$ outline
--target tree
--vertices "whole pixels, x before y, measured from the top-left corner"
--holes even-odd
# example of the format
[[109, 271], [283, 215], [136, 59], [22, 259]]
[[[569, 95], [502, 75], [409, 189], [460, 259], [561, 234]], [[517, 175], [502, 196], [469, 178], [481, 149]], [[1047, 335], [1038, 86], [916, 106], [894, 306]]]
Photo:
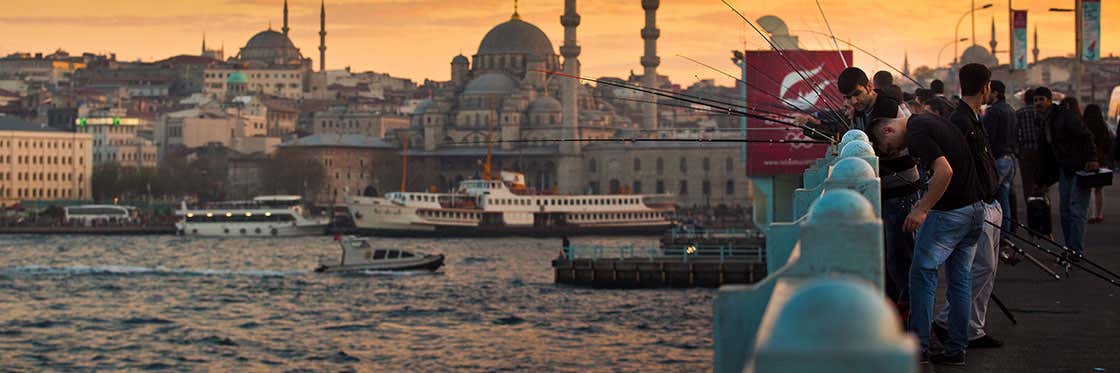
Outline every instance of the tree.
[[281, 149], [266, 163], [263, 172], [264, 180], [268, 181], [264, 187], [268, 193], [301, 195], [306, 199], [312, 199], [324, 186], [327, 172], [321, 162], [298, 149]]

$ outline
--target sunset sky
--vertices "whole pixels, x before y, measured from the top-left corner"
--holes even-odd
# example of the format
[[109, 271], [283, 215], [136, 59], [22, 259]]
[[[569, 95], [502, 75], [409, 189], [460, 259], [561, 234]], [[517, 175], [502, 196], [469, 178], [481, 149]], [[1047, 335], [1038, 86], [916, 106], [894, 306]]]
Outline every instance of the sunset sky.
[[[224, 44], [227, 57], [235, 54], [254, 33], [268, 28], [281, 29], [282, 0], [195, 0], [173, 1], [129, 0], [100, 1], [80, 0], [4, 0], [6, 10], [0, 17], [0, 53], [54, 51], [116, 53], [120, 60], [156, 60], [179, 54], [198, 54], [203, 32], [211, 46]], [[513, 10], [513, 0], [327, 0], [327, 63], [329, 70], [350, 66], [356, 71], [372, 70], [415, 79], [449, 80], [449, 62], [455, 54], [474, 55], [483, 36], [491, 27], [507, 20]], [[909, 54], [911, 67], [935, 64], [940, 48], [953, 40], [953, 26], [969, 8], [972, 0], [892, 1], [866, 0], [820, 0], [837, 36], [858, 45], [901, 67], [904, 52]], [[766, 43], [717, 0], [663, 0], [659, 12], [661, 72], [686, 87], [698, 77], [715, 78], [726, 85], [730, 80], [677, 56], [684, 55], [733, 71], [729, 50], [736, 48], [761, 49]], [[578, 3], [583, 22], [578, 31], [582, 51], [583, 74], [591, 76], [626, 76], [630, 70], [640, 71], [642, 12], [639, 0], [583, 0]], [[1042, 57], [1073, 54], [1074, 47], [1073, 14], [1048, 12], [1049, 7], [1073, 7], [1073, 0], [1016, 0], [1014, 7], [1028, 10], [1031, 36], [1037, 24]], [[736, 0], [731, 3], [753, 20], [769, 13], [783, 18], [792, 29], [827, 31], [813, 0], [754, 1]], [[290, 0], [291, 37], [303, 54], [317, 60], [319, 0]], [[521, 18], [540, 27], [549, 35], [555, 48], [562, 44], [562, 0], [521, 0]], [[994, 16], [1000, 51], [1008, 48], [1008, 3], [1000, 0], [992, 8], [976, 12], [976, 36], [980, 44], [987, 46]], [[1120, 53], [1120, 28], [1106, 20], [1120, 19], [1120, 4], [1104, 0], [1101, 43], [1104, 56]], [[829, 48], [824, 37], [800, 32], [802, 46], [808, 49]], [[872, 71], [886, 68], [856, 51], [856, 64]], [[971, 29], [967, 17], [960, 27], [961, 37], [970, 37]], [[952, 60], [952, 45], [941, 56], [942, 65]], [[999, 56], [1001, 62], [1008, 60], [1005, 52]]]

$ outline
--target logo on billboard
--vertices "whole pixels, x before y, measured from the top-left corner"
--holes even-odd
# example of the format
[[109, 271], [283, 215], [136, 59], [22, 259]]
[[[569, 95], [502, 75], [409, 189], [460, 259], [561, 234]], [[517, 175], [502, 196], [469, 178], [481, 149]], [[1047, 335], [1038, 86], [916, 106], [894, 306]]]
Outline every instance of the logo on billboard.
[[[819, 92], [824, 92], [824, 90], [831, 82], [827, 79], [821, 79], [815, 78], [823, 71], [824, 65], [822, 64], [815, 68], [810, 70], [800, 70], [791, 72], [784, 77], [781, 84], [779, 97], [800, 110], [809, 110], [814, 107], [820, 98]], [[814, 86], [813, 80], [817, 81], [814, 88], [805, 91], [795, 97], [786, 96], [797, 83], [803, 83], [809, 86]]]

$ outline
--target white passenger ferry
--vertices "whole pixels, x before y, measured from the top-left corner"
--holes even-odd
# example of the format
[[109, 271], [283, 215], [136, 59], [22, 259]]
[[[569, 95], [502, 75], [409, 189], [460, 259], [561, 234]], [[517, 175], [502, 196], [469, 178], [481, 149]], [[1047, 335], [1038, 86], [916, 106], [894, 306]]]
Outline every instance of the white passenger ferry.
[[445, 235], [459, 236], [549, 235], [610, 234], [661, 234], [670, 227], [675, 207], [672, 195], [535, 195], [526, 192], [523, 174], [501, 171], [501, 180], [465, 180], [454, 193], [428, 193], [394, 192], [381, 197], [347, 197], [347, 206], [359, 231], [376, 235], [397, 236]]
[[251, 201], [236, 201], [215, 203], [195, 208], [188, 208], [185, 202], [176, 214], [179, 218], [175, 225], [180, 234], [193, 236], [228, 237], [257, 236], [285, 236], [322, 235], [329, 222], [327, 218], [315, 218], [307, 216], [301, 205], [301, 197], [280, 195], [278, 196], [260, 196]]

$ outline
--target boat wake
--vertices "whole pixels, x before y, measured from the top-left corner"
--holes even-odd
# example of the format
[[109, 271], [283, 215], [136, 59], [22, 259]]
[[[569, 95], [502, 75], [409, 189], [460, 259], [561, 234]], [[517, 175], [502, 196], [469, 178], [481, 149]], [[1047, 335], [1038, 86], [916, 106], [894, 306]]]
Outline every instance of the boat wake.
[[305, 271], [250, 270], [195, 269], [189, 268], [146, 267], [109, 265], [101, 266], [71, 266], [57, 267], [32, 265], [30, 266], [16, 266], [0, 268], [0, 277], [66, 276], [95, 276], [99, 275], [110, 276], [207, 276], [232, 277], [237, 276], [260, 277], [281, 277], [309, 273]]

